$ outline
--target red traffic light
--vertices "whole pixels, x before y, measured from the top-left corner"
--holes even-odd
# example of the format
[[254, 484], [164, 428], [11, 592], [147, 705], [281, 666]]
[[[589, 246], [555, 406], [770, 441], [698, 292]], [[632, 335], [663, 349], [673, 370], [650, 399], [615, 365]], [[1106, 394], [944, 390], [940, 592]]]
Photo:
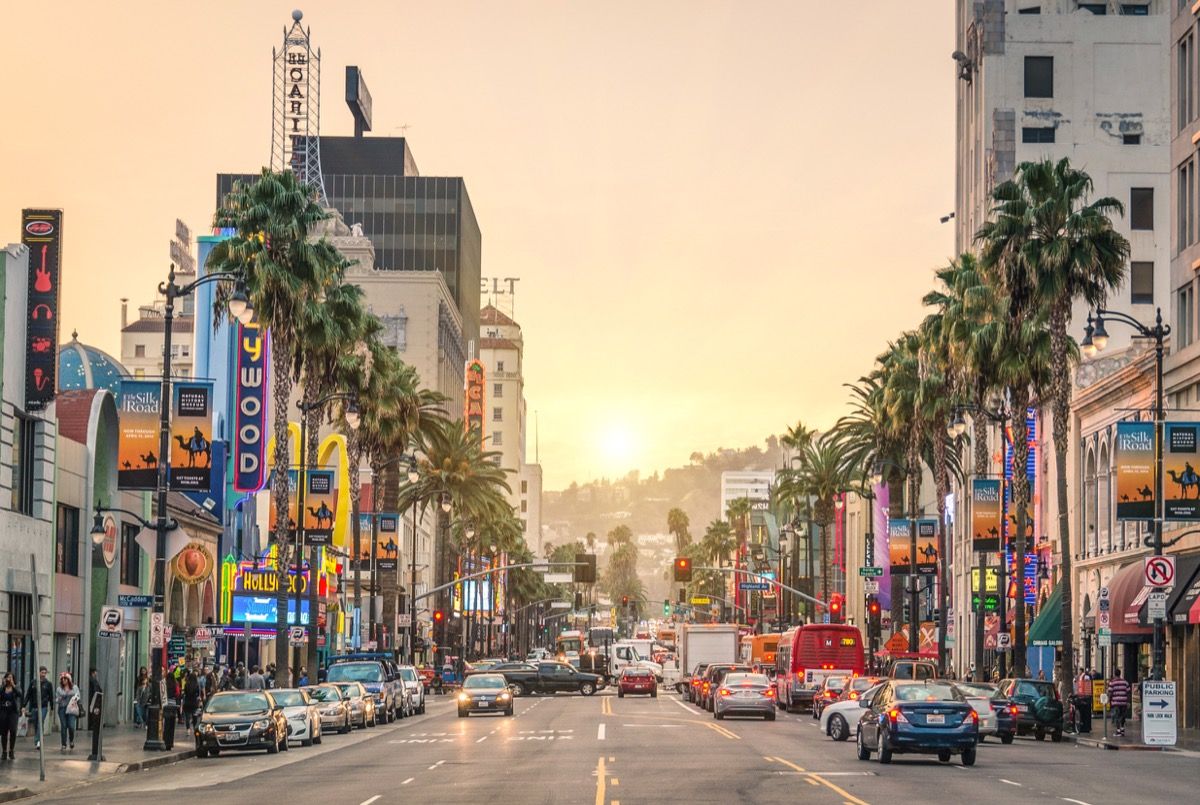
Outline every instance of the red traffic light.
[[834, 593], [830, 596], [829, 605], [830, 622], [839, 622], [842, 616], [842, 612], [844, 600], [844, 596], [840, 593]]
[[443, 611], [439, 610], [435, 610], [433, 613], [433, 619], [435, 623], [443, 621], [445, 616]]
[[881, 608], [879, 602], [876, 600], [872, 599], [868, 605], [869, 614], [873, 616], [881, 614]]
[[674, 580], [678, 582], [688, 582], [692, 580], [692, 566], [690, 557], [676, 557], [673, 566], [673, 572]]

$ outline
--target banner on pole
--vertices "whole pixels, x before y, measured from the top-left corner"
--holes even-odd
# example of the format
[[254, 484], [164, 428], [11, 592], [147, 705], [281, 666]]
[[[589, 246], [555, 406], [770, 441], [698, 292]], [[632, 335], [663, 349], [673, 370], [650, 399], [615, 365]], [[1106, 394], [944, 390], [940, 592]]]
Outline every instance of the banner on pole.
[[170, 488], [175, 491], [208, 491], [211, 487], [212, 383], [208, 381], [183, 381], [175, 383], [172, 389], [172, 419], [170, 428], [171, 448]]
[[977, 478], [971, 482], [971, 529], [973, 550], [981, 552], [998, 552], [1000, 548], [1001, 510], [1001, 483], [999, 479]]
[[118, 459], [118, 490], [152, 490], [156, 488], [158, 468], [159, 426], [161, 384], [156, 381], [122, 379], [118, 404], [119, 428]]
[[399, 515], [392, 513], [383, 513], [378, 515], [378, 536], [375, 548], [376, 567], [380, 570], [396, 570], [398, 566]]
[[1154, 483], [1155, 441], [1153, 422], [1118, 422], [1117, 427], [1114, 460], [1116, 471], [1116, 520], [1152, 520], [1155, 512]]
[[1200, 520], [1200, 474], [1197, 469], [1200, 465], [1200, 452], [1198, 448], [1200, 422], [1180, 423], [1164, 423], [1163, 487], [1164, 499], [1164, 520], [1191, 521]]

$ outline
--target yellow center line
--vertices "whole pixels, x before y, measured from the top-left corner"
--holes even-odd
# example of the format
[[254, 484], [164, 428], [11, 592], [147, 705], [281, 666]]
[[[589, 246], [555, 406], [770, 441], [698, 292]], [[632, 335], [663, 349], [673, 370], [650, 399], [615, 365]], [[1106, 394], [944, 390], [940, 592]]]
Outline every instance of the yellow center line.
[[855, 797], [840, 787], [822, 777], [818, 774], [806, 772], [803, 768], [780, 757], [775, 757], [774, 760], [787, 766], [800, 773], [806, 774], [810, 782], [816, 781], [816, 784], [824, 785], [844, 798], [845, 803], [849, 803], [849, 805], [870, 805], [864, 801]]
[[606, 788], [605, 767], [605, 758], [600, 756], [596, 770], [597, 782], [595, 805], [605, 805]]
[[740, 740], [740, 736], [725, 728], [713, 722], [702, 722], [720, 734], [730, 739]]

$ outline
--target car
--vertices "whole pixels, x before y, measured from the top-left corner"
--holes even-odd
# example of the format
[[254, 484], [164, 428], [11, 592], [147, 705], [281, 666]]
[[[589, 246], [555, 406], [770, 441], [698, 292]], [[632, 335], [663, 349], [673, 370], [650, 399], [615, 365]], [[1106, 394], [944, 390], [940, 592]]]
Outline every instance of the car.
[[1041, 741], [1049, 734], [1054, 742], [1061, 742], [1063, 738], [1064, 722], [1064, 708], [1054, 683], [1047, 680], [1015, 678], [1001, 680], [997, 687], [1000, 695], [1017, 707], [1017, 734], [1024, 735], [1033, 734], [1036, 740]]
[[316, 701], [310, 698], [304, 690], [293, 688], [273, 689], [269, 693], [277, 705], [283, 708], [287, 724], [288, 741], [298, 741], [303, 747], [321, 743], [321, 719]]
[[497, 674], [482, 673], [469, 676], [465, 679], [457, 698], [458, 718], [467, 718], [472, 712], [501, 713], [509, 717], [514, 714], [513, 695], [504, 676]]
[[717, 690], [722, 683], [726, 675], [731, 672], [742, 673], [752, 673], [752, 666], [729, 664], [713, 664], [707, 669], [701, 690], [702, 696], [700, 707], [714, 713], [714, 701]]
[[344, 696], [348, 704], [351, 717], [351, 723], [361, 729], [377, 726], [378, 713], [376, 700], [361, 682], [335, 682], [334, 684]]
[[869, 760], [873, 752], [878, 752], [880, 763], [890, 764], [895, 753], [935, 754], [944, 763], [958, 753], [964, 766], [973, 766], [976, 760], [978, 737], [978, 716], [959, 689], [951, 683], [940, 680], [888, 680], [872, 698], [858, 700], [862, 711], [856, 727], [857, 755], [860, 760]]
[[321, 721], [321, 731], [335, 730], [340, 734], [345, 734], [350, 732], [352, 728], [351, 715], [349, 703], [335, 684], [324, 683], [319, 685], [304, 688], [310, 699], [314, 701]]
[[210, 697], [194, 730], [197, 756], [202, 758], [219, 755], [221, 751], [263, 749], [272, 754], [288, 749], [288, 724], [282, 707], [278, 705], [269, 693], [264, 691], [226, 691], [216, 693]]
[[849, 682], [850, 677], [839, 675], [826, 677], [814, 696], [812, 706], [812, 716], [815, 720], [820, 718], [822, 708], [828, 704], [838, 700]]
[[433, 690], [435, 680], [437, 676], [435, 669], [426, 665], [422, 665], [417, 669], [422, 681], [424, 691], [427, 695]]
[[551, 694], [562, 692], [578, 692], [585, 696], [590, 696], [605, 686], [605, 679], [598, 675], [581, 672], [567, 663], [548, 661], [538, 663], [534, 670], [515, 670], [500, 672], [516, 695], [524, 695], [540, 693]]
[[627, 666], [622, 671], [617, 681], [618, 698], [623, 698], [626, 693], [633, 694], [645, 694], [651, 697], [657, 697], [657, 681], [651, 669]]
[[974, 707], [979, 699], [986, 700], [991, 712], [991, 720], [986, 719], [980, 708], [976, 708], [980, 713], [980, 741], [984, 742], [986, 735], [994, 735], [1000, 739], [1003, 744], [1011, 744], [1016, 736], [1018, 711], [1016, 705], [1001, 696], [997, 686], [985, 683], [959, 682], [958, 686]]
[[776, 721], [776, 703], [774, 686], [766, 676], [748, 671], [732, 671], [721, 675], [721, 680], [712, 697], [712, 711], [716, 720], [722, 720], [728, 715], [761, 715], [768, 721]]
[[709, 663], [700, 663], [695, 666], [690, 674], [681, 681], [681, 691], [684, 701], [699, 703], [699, 691], [702, 685], [703, 676], [708, 668]]
[[507, 661], [497, 664], [488, 671], [494, 673], [500, 673], [506, 671], [536, 671], [536, 665], [530, 662], [520, 661]]
[[403, 704], [402, 697], [397, 695], [401, 686], [398, 680], [398, 672], [393, 662], [387, 657], [377, 658], [372, 653], [343, 655], [333, 658], [326, 672], [326, 681], [338, 683], [347, 682], [360, 682], [374, 699], [376, 709], [385, 722], [392, 722], [402, 710]]
[[527, 653], [526, 661], [532, 663], [547, 660], [552, 658], [552, 652], [544, 648], [534, 648]]
[[418, 671], [413, 665], [401, 665], [398, 670], [401, 682], [410, 694], [411, 708], [411, 714], [424, 714], [426, 711], [425, 690]]
[[893, 679], [902, 680], [916, 680], [937, 679], [939, 675], [936, 663], [928, 660], [897, 658], [892, 661], [887, 670], [886, 676]]
[[[851, 725], [856, 723], [861, 715], [860, 699], [871, 699], [882, 686], [883, 682], [877, 678], [857, 677], [837, 701], [827, 705], [822, 710], [819, 723], [820, 730], [835, 741], [846, 741], [853, 733]], [[860, 680], [868, 681], [872, 686], [862, 690], [855, 690]]]

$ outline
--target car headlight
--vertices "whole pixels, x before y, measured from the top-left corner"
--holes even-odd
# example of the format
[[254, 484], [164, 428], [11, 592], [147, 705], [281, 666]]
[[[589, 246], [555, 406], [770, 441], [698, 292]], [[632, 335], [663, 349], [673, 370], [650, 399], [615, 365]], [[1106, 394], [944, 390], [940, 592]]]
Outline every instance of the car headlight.
[[497, 700], [506, 700], [510, 698], [511, 694], [507, 692], [503, 692], [497, 695]]
[[210, 723], [204, 723], [200, 725], [199, 730], [204, 733], [212, 733], [214, 730], [214, 726]]
[[255, 721], [252, 725], [252, 729], [259, 730], [267, 730], [271, 725], [271, 721], [268, 719], [262, 719]]
[[469, 702], [471, 698], [470, 695], [464, 692], [460, 692], [458, 695], [458, 700], [461, 702]]
[[288, 717], [292, 721], [298, 721], [302, 722], [306, 720], [307, 715], [303, 713], [299, 713]]
[[322, 711], [322, 715], [331, 716], [335, 716], [340, 714], [341, 708], [337, 707], [332, 707], [326, 709]]

